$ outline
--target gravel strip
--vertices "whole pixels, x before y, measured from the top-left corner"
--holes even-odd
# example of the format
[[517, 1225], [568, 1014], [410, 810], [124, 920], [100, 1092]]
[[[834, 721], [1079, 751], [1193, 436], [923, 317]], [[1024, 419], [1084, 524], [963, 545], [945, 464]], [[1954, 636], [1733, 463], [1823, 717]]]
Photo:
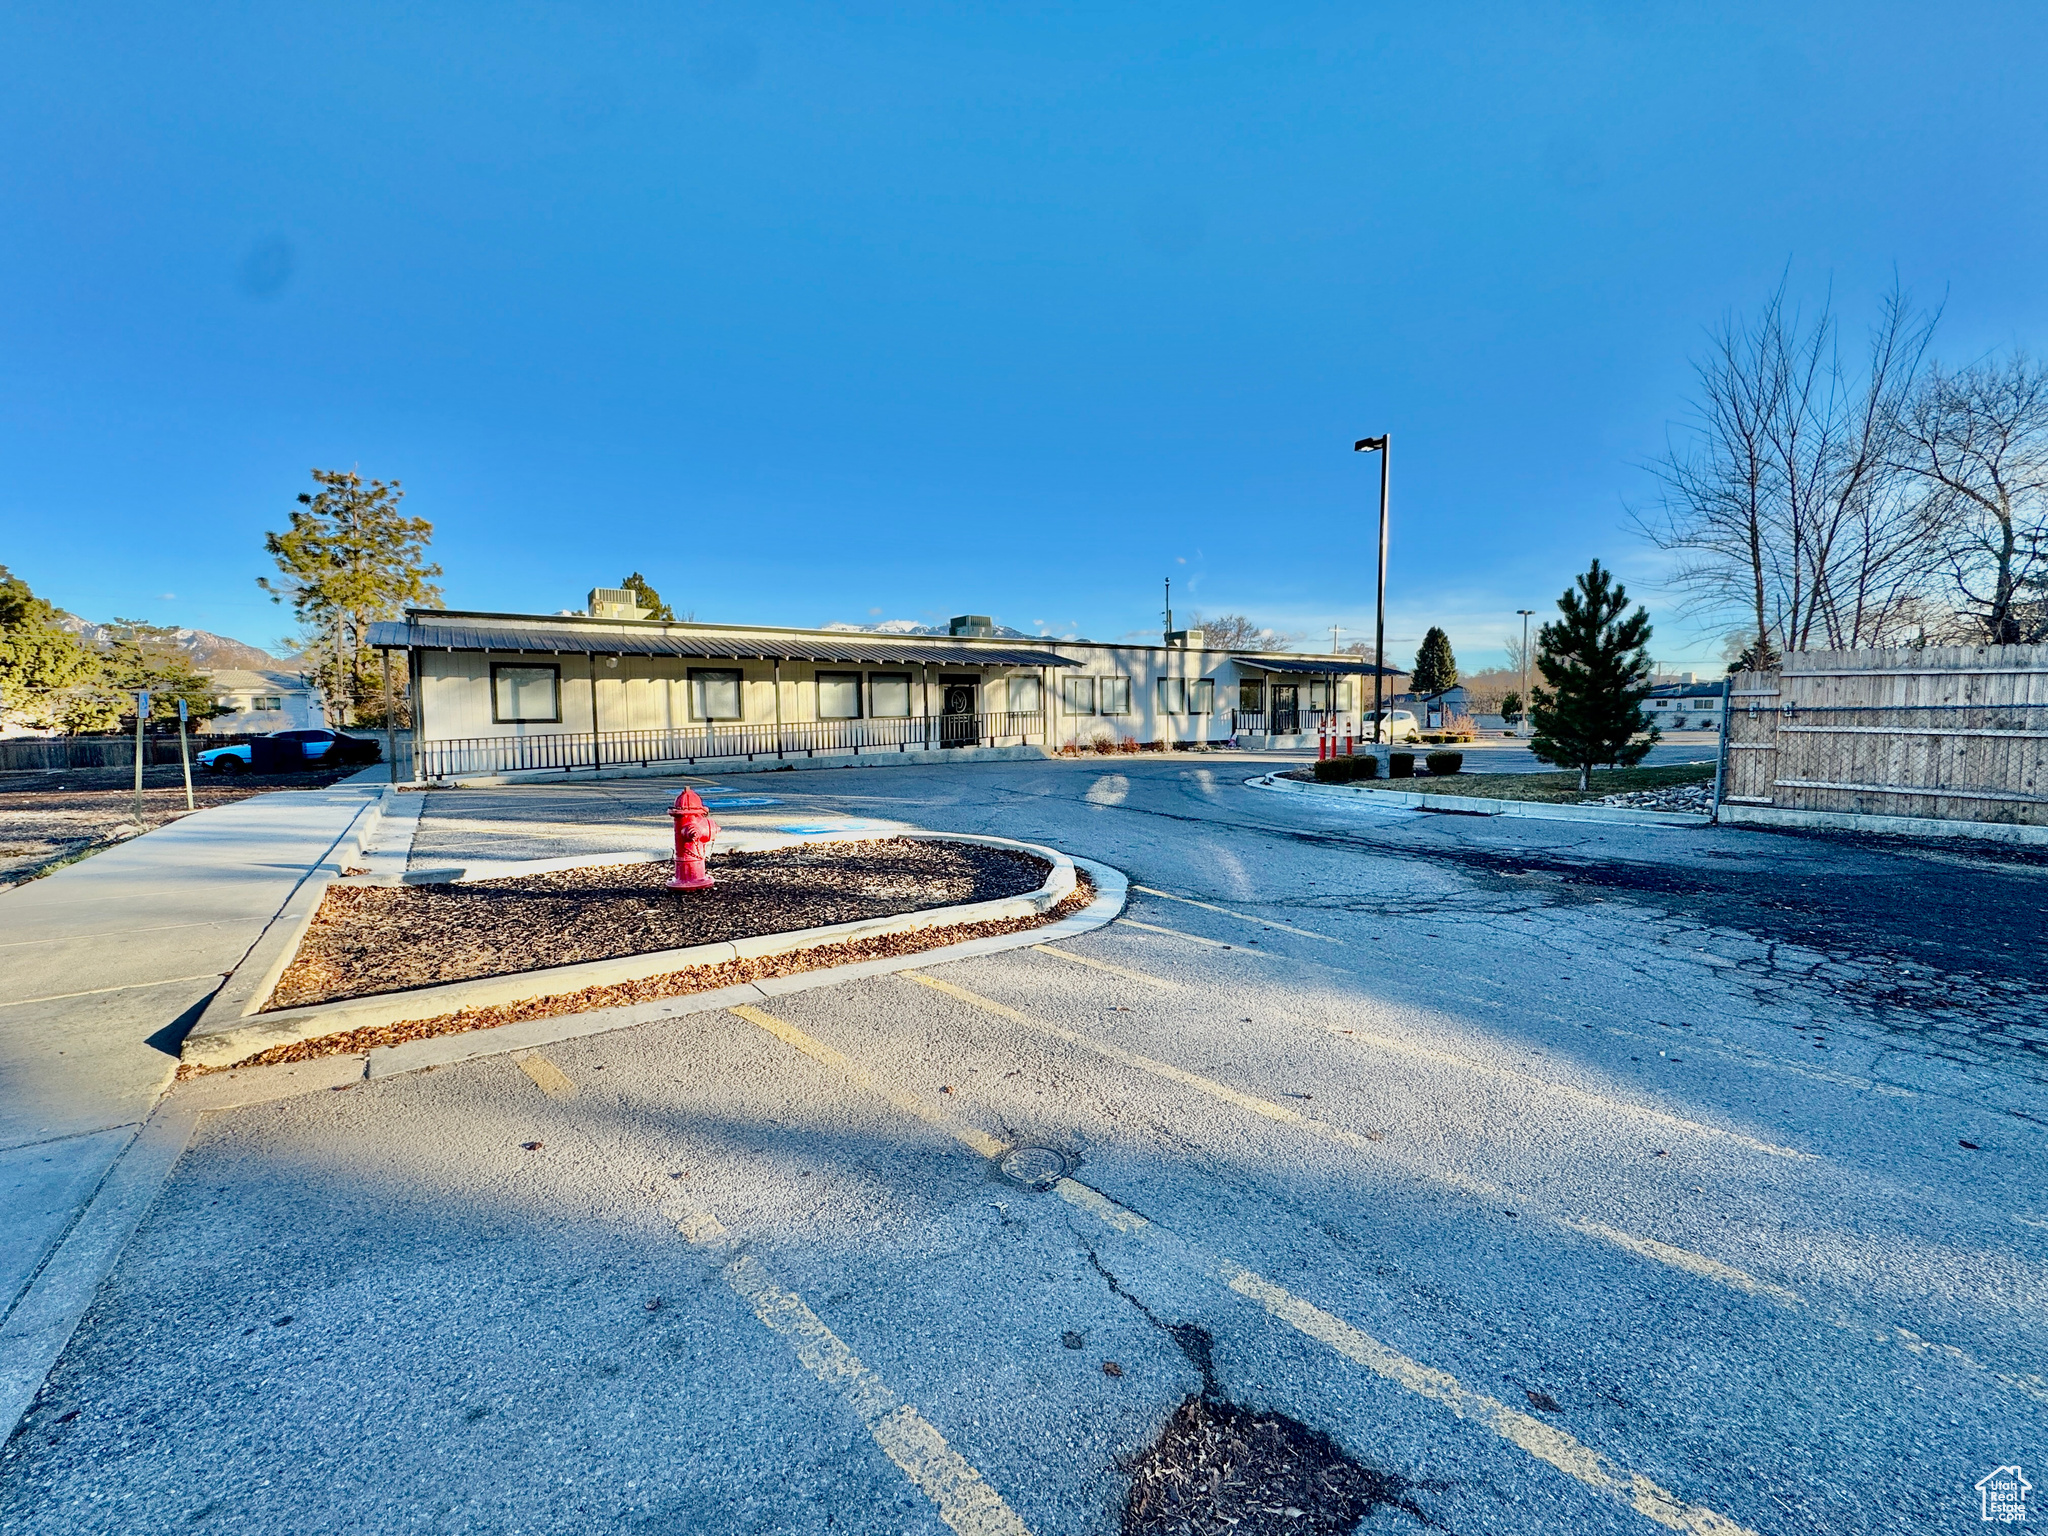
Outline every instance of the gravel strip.
[[1076, 870], [1077, 888], [1045, 913], [1031, 917], [946, 926], [820, 946], [773, 956], [730, 961], [625, 983], [581, 989], [575, 992], [371, 1027], [275, 1047], [224, 1068], [180, 1067], [181, 1081], [210, 1072], [288, 1063], [335, 1055], [362, 1053], [374, 1048], [525, 1021], [628, 1006], [715, 990], [751, 981], [926, 951], [980, 938], [1002, 936], [1052, 924], [1085, 909], [1098, 894], [1084, 871]]
[[576, 869], [498, 880], [399, 887], [331, 887], [297, 954], [263, 1011], [811, 928], [1022, 895], [1043, 887], [1050, 864], [1020, 851], [977, 844], [893, 838], [724, 855], [710, 863], [717, 885], [702, 891], [670, 891], [670, 861]]

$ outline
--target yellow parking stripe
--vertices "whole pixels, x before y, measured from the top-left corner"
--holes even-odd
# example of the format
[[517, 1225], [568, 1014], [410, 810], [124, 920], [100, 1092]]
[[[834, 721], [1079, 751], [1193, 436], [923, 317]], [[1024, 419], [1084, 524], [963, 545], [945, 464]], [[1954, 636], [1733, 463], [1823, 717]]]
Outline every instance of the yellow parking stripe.
[[1172, 936], [1198, 945], [1228, 950], [1240, 947], [1168, 927], [1145, 923], [1123, 915], [1117, 921], [1119, 926]]
[[553, 1098], [570, 1098], [576, 1095], [576, 1086], [558, 1067], [538, 1052], [529, 1051], [514, 1054], [513, 1061], [544, 1093]]
[[[1432, 1399], [1605, 1495], [1622, 1497], [1639, 1513], [1687, 1536], [1756, 1536], [1755, 1532], [1703, 1506], [1688, 1504], [1644, 1476], [1629, 1473], [1565, 1433], [1462, 1386], [1454, 1376], [1412, 1360], [1243, 1266], [1211, 1256], [1093, 1188], [1069, 1177], [1055, 1183], [1054, 1192], [1117, 1231], [1164, 1243], [1177, 1256], [1260, 1305], [1269, 1315], [1411, 1392]], [[727, 1269], [728, 1284], [751, 1301], [764, 1324], [797, 1340], [798, 1357], [860, 1412], [878, 1443], [938, 1505], [943, 1519], [964, 1536], [1024, 1529], [1006, 1505], [913, 1409], [904, 1408], [793, 1294], [777, 1290], [744, 1258]], [[787, 1023], [748, 1006], [731, 1010], [921, 1120], [994, 1159], [1007, 1149], [977, 1130], [882, 1086], [842, 1055]], [[964, 1518], [983, 1518], [991, 1523], [970, 1526], [957, 1520], [942, 1497], [954, 1498]], [[682, 1208], [677, 1222], [707, 1221], [723, 1235], [714, 1218]], [[984, 1493], [994, 1508], [976, 1502]]]
[[1538, 1460], [1548, 1463], [1603, 1495], [1619, 1498], [1650, 1520], [1688, 1536], [1757, 1536], [1748, 1528], [1704, 1506], [1687, 1503], [1645, 1476], [1629, 1473], [1567, 1433], [1463, 1385], [1449, 1373], [1416, 1362], [1341, 1319], [1310, 1304], [1254, 1272], [1225, 1263], [1223, 1277], [1233, 1290], [1259, 1303], [1270, 1314], [1406, 1390], [1440, 1403], [1461, 1419], [1479, 1424]]
[[[1084, 1047], [1121, 1064], [1150, 1073], [1336, 1144], [1388, 1155], [1377, 1133], [1360, 1134], [1242, 1092], [1171, 1064], [1155, 1060], [1029, 1016], [963, 988], [915, 971], [899, 973], [900, 980], [914, 981], [1037, 1032]], [[1732, 1266], [1676, 1246], [1634, 1236], [1597, 1222], [1560, 1219], [1563, 1225], [1643, 1257], [1681, 1269], [1698, 1277], [1793, 1307], [1804, 1304], [1795, 1292], [1759, 1280]], [[1513, 1198], [1507, 1189], [1451, 1169], [1416, 1165], [1412, 1158], [1396, 1159], [1418, 1175], [1465, 1194], [1491, 1200]]]
[[1231, 909], [1133, 883], [1131, 889], [1150, 895], [1179, 902], [1257, 925], [1328, 942], [1342, 944], [1342, 940], [1308, 930], [1301, 929], [1267, 919], [1237, 912]]
[[1181, 990], [1180, 983], [1139, 972], [1098, 960], [1082, 956], [1051, 946], [1042, 944], [1031, 946], [1036, 951], [1062, 959], [1081, 966], [1115, 975], [1161, 989]]
[[729, 1012], [759, 1027], [794, 1048], [846, 1076], [851, 1082], [958, 1140], [983, 1157], [993, 1160], [1002, 1156], [1009, 1147], [979, 1131], [962, 1125], [939, 1109], [881, 1083], [838, 1052], [807, 1035], [786, 1022], [750, 1005], [739, 1005]]
[[1377, 1133], [1359, 1134], [1306, 1116], [1290, 1108], [1239, 1091], [1166, 1062], [1140, 1055], [1047, 1022], [1035, 1020], [989, 999], [917, 971], [898, 972], [900, 980], [919, 983], [1038, 1032], [1089, 1049], [1119, 1063], [1164, 1078], [1244, 1110], [1348, 1146], [1365, 1149], [1381, 1139]]

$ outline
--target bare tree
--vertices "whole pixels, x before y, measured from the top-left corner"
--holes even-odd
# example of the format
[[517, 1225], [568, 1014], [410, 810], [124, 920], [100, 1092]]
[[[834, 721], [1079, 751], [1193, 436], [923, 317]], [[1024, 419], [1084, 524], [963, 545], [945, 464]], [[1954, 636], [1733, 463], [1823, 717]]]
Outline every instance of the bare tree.
[[1860, 371], [1844, 364], [1833, 314], [1825, 305], [1809, 324], [1787, 310], [1782, 284], [1753, 321], [1724, 320], [1695, 368], [1700, 388], [1689, 433], [1652, 466], [1665, 491], [1658, 517], [1637, 522], [1658, 545], [1681, 556], [1672, 578], [1695, 613], [1709, 619], [1738, 609], [1749, 617], [1744, 654], [1767, 664], [1782, 650], [1823, 642], [1841, 648], [1895, 639], [1927, 582], [1925, 493], [1900, 464], [1899, 416], [1913, 393], [1934, 319], [1919, 315], [1896, 287], [1884, 300]]
[[1271, 627], [1260, 625], [1245, 615], [1228, 613], [1205, 617], [1197, 612], [1188, 616], [1189, 627], [1203, 630], [1205, 644], [1211, 649], [1284, 651], [1292, 647], [1300, 636], [1281, 632]]
[[1767, 554], [1780, 496], [1770, 432], [1785, 386], [1781, 287], [1755, 323], [1740, 323], [1728, 316], [1711, 333], [1707, 353], [1693, 362], [1698, 392], [1687, 442], [1672, 444], [1652, 468], [1665, 487], [1660, 515], [1655, 522], [1638, 518], [1640, 528], [1662, 548], [1681, 556], [1671, 578], [1698, 610], [1748, 609], [1760, 646], [1768, 645], [1773, 622]]
[[1959, 602], [1982, 640], [1995, 644], [2021, 644], [2048, 639], [2048, 366], [2017, 350], [2003, 360], [1987, 360], [1948, 374], [1936, 367], [1902, 412], [1900, 428], [1906, 450], [1899, 463], [1924, 478], [1936, 491], [1926, 519]]

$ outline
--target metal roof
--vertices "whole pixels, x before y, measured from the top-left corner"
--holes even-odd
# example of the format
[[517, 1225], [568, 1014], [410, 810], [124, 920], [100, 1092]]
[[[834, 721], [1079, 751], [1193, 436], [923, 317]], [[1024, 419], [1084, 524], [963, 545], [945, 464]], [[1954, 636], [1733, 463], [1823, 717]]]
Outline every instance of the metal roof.
[[706, 659], [774, 659], [822, 662], [1004, 666], [1077, 666], [1075, 662], [1052, 651], [963, 640], [881, 638], [857, 632], [804, 634], [784, 631], [725, 632], [638, 622], [612, 627], [493, 616], [483, 620], [421, 616], [408, 622], [390, 621], [370, 625], [366, 642], [373, 648], [416, 648], [433, 650], [667, 656]]
[[[1376, 669], [1362, 659], [1355, 661], [1343, 661], [1308, 658], [1275, 658], [1239, 655], [1233, 655], [1231, 659], [1241, 666], [1261, 669], [1272, 673], [1326, 675], [1371, 675]], [[1387, 668], [1383, 675], [1390, 676], [1405, 675]]]

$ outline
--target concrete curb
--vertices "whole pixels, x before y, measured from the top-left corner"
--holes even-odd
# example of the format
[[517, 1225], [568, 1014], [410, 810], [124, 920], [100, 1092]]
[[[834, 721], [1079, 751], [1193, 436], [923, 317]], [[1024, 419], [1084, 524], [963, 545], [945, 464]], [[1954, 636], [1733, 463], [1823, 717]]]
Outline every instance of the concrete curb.
[[1622, 823], [1668, 828], [1704, 828], [1714, 821], [1708, 813], [1660, 812], [1608, 806], [1562, 805], [1443, 794], [1426, 794], [1370, 789], [1359, 785], [1311, 783], [1268, 774], [1243, 781], [1249, 788], [1360, 802], [1440, 813], [1457, 813], [1565, 821]]
[[[1128, 879], [1120, 870], [1077, 857], [1071, 862], [1088, 874], [1098, 893], [1087, 908], [1055, 923], [1013, 934], [984, 937], [907, 955], [853, 963], [632, 1006], [562, 1015], [373, 1049], [364, 1056], [344, 1058], [359, 1065], [355, 1074], [374, 1080], [720, 1010], [859, 980], [1053, 942], [1102, 928], [1121, 914], [1128, 897]], [[252, 1076], [277, 1069], [262, 1068], [241, 1075]], [[310, 1086], [295, 1092], [318, 1091]]]
[[1719, 818], [1723, 824], [1788, 829], [1823, 830], [1943, 840], [1967, 839], [2019, 846], [2048, 846], [2048, 825], [1962, 821], [1855, 813], [1801, 810], [1723, 802]]
[[174, 1164], [183, 1155], [199, 1114], [167, 1097], [159, 1105], [107, 1171], [95, 1192], [14, 1307], [0, 1331], [0, 1414], [11, 1433], [29, 1408], [105, 1277], [155, 1201]]
[[396, 793], [387, 786], [367, 803], [319, 863], [310, 870], [217, 991], [188, 1035], [187, 1040], [258, 1009], [288, 966], [329, 887], [363, 856], [363, 849]]
[[156, 1201], [204, 1115], [327, 1091], [359, 1083], [674, 1019], [856, 980], [1069, 938], [1104, 926], [1120, 914], [1128, 898], [1128, 879], [1122, 872], [1089, 859], [1070, 859], [1067, 868], [1087, 871], [1098, 896], [1084, 911], [1043, 927], [870, 962], [862, 962], [627, 1008], [592, 1011], [419, 1041], [360, 1054], [218, 1073], [174, 1085], [115, 1163], [0, 1330], [0, 1414], [10, 1436], [27, 1412], [104, 1280]]
[[[272, 1048], [346, 1032], [645, 979], [682, 970], [892, 934], [1036, 916], [1056, 905], [1075, 888], [1074, 861], [1056, 850], [1000, 837], [908, 831], [891, 834], [917, 840], [966, 842], [1022, 850], [1047, 860], [1053, 866], [1043, 886], [1028, 895], [938, 908], [733, 941], [671, 949], [269, 1012], [262, 1009], [292, 960], [334, 876], [319, 881], [317, 892], [290, 903], [299, 910], [273, 924], [185, 1038], [181, 1054], [185, 1064], [206, 1068], [227, 1067]], [[612, 864], [631, 857], [613, 854], [572, 861], [542, 861], [553, 868]], [[786, 835], [791, 843], [845, 841], [848, 834], [826, 833], [809, 836]]]

